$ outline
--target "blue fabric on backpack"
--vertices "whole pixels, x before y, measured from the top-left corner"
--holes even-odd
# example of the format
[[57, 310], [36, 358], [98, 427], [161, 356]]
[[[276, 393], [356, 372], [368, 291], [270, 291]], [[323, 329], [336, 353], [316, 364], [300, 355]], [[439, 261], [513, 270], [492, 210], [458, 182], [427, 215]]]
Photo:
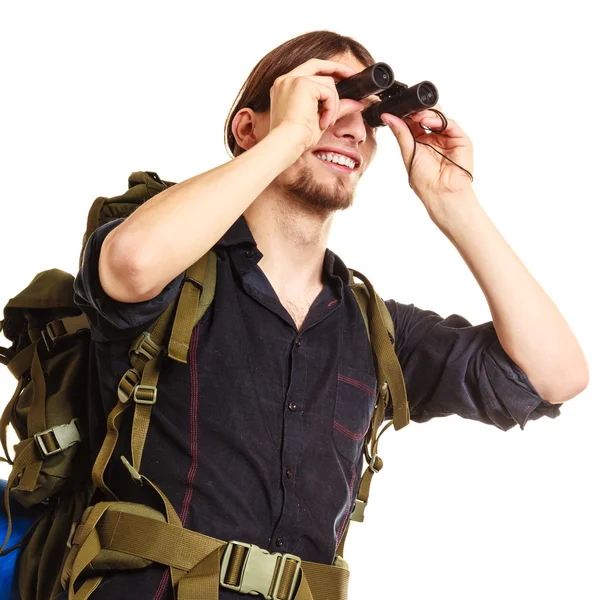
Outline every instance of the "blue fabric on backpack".
[[[16, 566], [17, 559], [20, 553], [20, 549], [16, 549], [8, 554], [0, 557], [0, 600], [20, 600], [20, 596], [18, 590], [18, 580]], [[11, 503], [12, 531], [11, 536], [7, 544], [7, 548], [18, 542], [26, 532], [39, 515], [41, 511], [36, 508], [27, 509], [15, 502]], [[0, 504], [0, 545], [6, 534], [8, 523], [7, 516], [3, 500]], [[6, 481], [0, 479], [0, 492], [3, 498], [6, 485]]]

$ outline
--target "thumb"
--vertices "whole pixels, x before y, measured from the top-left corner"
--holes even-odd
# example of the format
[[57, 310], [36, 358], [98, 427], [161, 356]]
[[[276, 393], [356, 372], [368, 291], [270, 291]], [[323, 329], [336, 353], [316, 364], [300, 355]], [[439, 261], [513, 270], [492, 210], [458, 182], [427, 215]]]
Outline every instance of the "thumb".
[[396, 116], [389, 113], [383, 113], [380, 117], [383, 122], [388, 126], [398, 141], [405, 164], [408, 164], [412, 155], [414, 147], [414, 139], [408, 125], [403, 120]]

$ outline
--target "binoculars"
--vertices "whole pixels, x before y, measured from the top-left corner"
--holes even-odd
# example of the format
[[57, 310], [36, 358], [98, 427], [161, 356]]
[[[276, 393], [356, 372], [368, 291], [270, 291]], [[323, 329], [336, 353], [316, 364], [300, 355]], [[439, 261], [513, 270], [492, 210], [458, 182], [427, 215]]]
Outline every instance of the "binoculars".
[[370, 95], [377, 95], [381, 100], [363, 111], [363, 119], [372, 127], [378, 127], [384, 125], [380, 118], [380, 114], [389, 113], [401, 118], [434, 106], [438, 100], [438, 91], [434, 84], [429, 81], [423, 81], [411, 87], [394, 79], [393, 70], [385, 63], [379, 62], [358, 73], [339, 82], [336, 87], [340, 99], [348, 98], [349, 99], [360, 100]]

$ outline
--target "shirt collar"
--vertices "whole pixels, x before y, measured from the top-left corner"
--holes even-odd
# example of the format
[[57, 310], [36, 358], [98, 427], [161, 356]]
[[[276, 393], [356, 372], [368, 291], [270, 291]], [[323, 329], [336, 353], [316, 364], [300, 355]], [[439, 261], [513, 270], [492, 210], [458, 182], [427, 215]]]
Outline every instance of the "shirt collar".
[[[243, 213], [233, 224], [217, 243], [217, 245], [228, 247], [236, 246], [245, 243], [257, 247], [256, 242], [249, 228]], [[333, 277], [338, 277], [346, 284], [350, 283], [350, 278], [348, 269], [342, 260], [334, 252], [327, 248], [325, 252], [324, 267], [324, 271]]]

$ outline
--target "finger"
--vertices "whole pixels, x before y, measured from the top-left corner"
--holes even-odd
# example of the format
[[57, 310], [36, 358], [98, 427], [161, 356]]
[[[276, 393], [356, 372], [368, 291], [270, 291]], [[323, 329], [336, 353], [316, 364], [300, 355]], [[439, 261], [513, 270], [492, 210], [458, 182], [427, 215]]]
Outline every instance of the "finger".
[[[443, 135], [450, 138], [467, 138], [468, 136], [460, 126], [453, 120], [446, 117], [447, 125], [443, 132], [438, 135]], [[419, 123], [428, 128], [437, 130], [441, 129], [443, 122], [441, 118], [437, 115], [433, 114], [433, 116], [425, 116], [420, 119]]]
[[332, 123], [338, 113], [340, 100], [336, 90], [328, 85], [315, 80], [315, 77], [311, 77], [316, 90], [318, 103], [322, 110], [319, 123], [321, 129], [324, 130]]
[[397, 140], [401, 150], [402, 157], [406, 167], [408, 168], [410, 159], [413, 153], [414, 142], [409, 129], [409, 124], [402, 119], [390, 113], [383, 113], [381, 116], [383, 121], [387, 124]]
[[364, 109], [364, 105], [360, 102], [355, 100], [349, 99], [341, 99], [339, 105], [338, 112], [334, 122], [340, 119], [345, 116], [354, 112], [362, 112]]
[[351, 76], [359, 72], [355, 69], [336, 61], [323, 60], [314, 58], [298, 66], [289, 73], [290, 75], [299, 76], [327, 75], [336, 76], [343, 79]]

